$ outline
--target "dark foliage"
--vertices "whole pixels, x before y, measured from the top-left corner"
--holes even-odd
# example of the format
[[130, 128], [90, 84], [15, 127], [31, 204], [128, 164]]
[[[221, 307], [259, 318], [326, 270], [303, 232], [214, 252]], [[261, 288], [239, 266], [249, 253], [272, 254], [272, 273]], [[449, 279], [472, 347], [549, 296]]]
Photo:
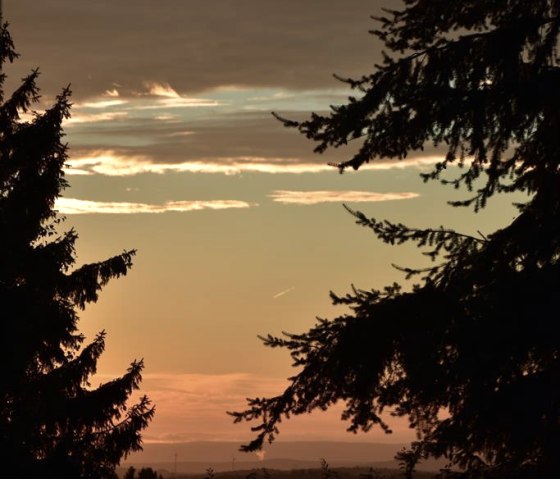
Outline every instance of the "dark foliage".
[[[338, 168], [356, 168], [377, 158], [402, 159], [432, 143], [448, 152], [423, 180], [438, 180], [472, 192], [467, 200], [453, 204], [480, 209], [498, 192], [524, 192], [528, 198], [511, 224], [485, 237], [470, 237], [443, 228], [417, 229], [374, 219], [353, 211], [358, 223], [372, 230], [379, 239], [390, 244], [415, 241], [433, 261], [433, 266], [425, 270], [403, 269], [408, 276], [420, 279], [409, 291], [396, 284], [381, 290], [356, 290], [343, 297], [332, 294], [333, 303], [348, 305], [350, 313], [332, 320], [321, 320], [307, 333], [263, 338], [266, 346], [288, 348], [298, 371], [285, 391], [276, 397], [250, 399], [247, 411], [232, 413], [236, 422], [257, 420], [256, 437], [244, 450], [255, 450], [274, 438], [282, 418], [326, 408], [341, 400], [347, 404], [342, 418], [350, 421], [349, 431], [365, 430], [377, 425], [390, 431], [380, 414], [390, 408], [396, 416], [407, 416], [420, 437], [406, 458], [414, 461], [429, 456], [448, 458], [449, 465], [468, 477], [544, 478], [557, 476], [560, 466], [560, 341], [557, 331], [560, 304], [560, 68], [557, 52], [560, 24], [560, 1], [556, 0], [405, 0], [402, 11], [387, 11], [374, 34], [383, 41], [388, 52], [373, 73], [356, 80], [343, 80], [360, 93], [326, 115], [314, 114], [303, 123], [279, 118], [317, 143], [317, 153], [358, 139], [360, 151]], [[449, 170], [460, 172], [450, 179]]]
[[157, 471], [150, 467], [144, 467], [139, 470], [137, 476], [136, 470], [133, 466], [129, 466], [129, 467], [124, 474], [123, 479], [161, 479], [162, 475], [157, 473]]
[[153, 468], [149, 467], [141, 468], [138, 474], [138, 479], [159, 479], [158, 473]]
[[[9, 97], [2, 90], [6, 75], [0, 75], [0, 311], [2, 322], [0, 341], [0, 459], [5, 471], [13, 471], [9, 477], [34, 478], [97, 478], [114, 477], [114, 469], [123, 455], [141, 448], [141, 433], [153, 415], [153, 408], [145, 396], [137, 404], [127, 407], [127, 401], [141, 381], [142, 361], [134, 362], [123, 376], [92, 389], [88, 381], [104, 348], [105, 333], [101, 331], [91, 343], [84, 345], [85, 338], [77, 331], [78, 310], [97, 300], [99, 291], [110, 279], [125, 275], [130, 267], [134, 251], [128, 251], [102, 262], [75, 267], [75, 243], [78, 236], [74, 230], [58, 233], [57, 228], [62, 220], [55, 209], [55, 201], [67, 185], [63, 170], [67, 155], [67, 147], [62, 141], [62, 123], [70, 111], [69, 89], [63, 90], [52, 107], [43, 113], [34, 113], [31, 106], [39, 100], [37, 83], [38, 71], [32, 71], [22, 82], [20, 87]], [[0, 27], [0, 66], [17, 58], [7, 27]], [[21, 120], [21, 113], [32, 113], [31, 120]]]

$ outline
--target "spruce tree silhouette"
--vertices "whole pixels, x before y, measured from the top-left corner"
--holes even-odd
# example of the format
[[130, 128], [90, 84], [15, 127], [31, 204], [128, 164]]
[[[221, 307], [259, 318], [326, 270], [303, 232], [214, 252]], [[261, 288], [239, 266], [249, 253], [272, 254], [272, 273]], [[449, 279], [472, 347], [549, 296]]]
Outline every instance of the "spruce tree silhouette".
[[[389, 52], [371, 75], [345, 81], [360, 94], [325, 115], [314, 114], [305, 122], [279, 118], [287, 127], [295, 128], [317, 143], [317, 152], [359, 140], [359, 151], [338, 168], [357, 168], [380, 157], [399, 160], [431, 143], [446, 149], [447, 154], [423, 180], [438, 180], [472, 192], [467, 200], [453, 203], [479, 210], [498, 192], [524, 192], [528, 198], [511, 224], [485, 237], [472, 237], [443, 228], [419, 229], [371, 218], [353, 210], [356, 220], [389, 245], [415, 241], [435, 263], [425, 270], [403, 268], [407, 276], [419, 278], [411, 291], [394, 284], [380, 290], [355, 290], [343, 298], [331, 293], [334, 304], [348, 305], [350, 313], [332, 320], [321, 320], [306, 333], [262, 338], [267, 346], [288, 348], [297, 371], [286, 390], [276, 397], [249, 399], [247, 410], [231, 413], [236, 421], [257, 421], [254, 440], [242, 448], [250, 452], [275, 439], [281, 419], [345, 402], [343, 418], [350, 421], [349, 431], [368, 430], [375, 426], [390, 430], [380, 414], [385, 410], [407, 417], [420, 438], [406, 458], [442, 457], [466, 477], [555, 478], [560, 468], [560, 341], [557, 326], [560, 308], [560, 71], [557, 49], [560, 26], [560, 2], [556, 0], [480, 1], [405, 0], [401, 11], [387, 11], [375, 33]], [[450, 170], [460, 172], [450, 179]]]
[[[2, 87], [6, 78], [3, 73], [0, 79], [0, 310], [3, 331], [0, 337], [0, 462], [10, 478], [114, 478], [114, 469], [124, 455], [141, 448], [141, 432], [152, 418], [154, 410], [146, 396], [127, 408], [128, 399], [141, 381], [142, 361], [135, 361], [123, 376], [94, 388], [88, 382], [104, 349], [105, 332], [100, 332], [92, 342], [84, 346], [84, 338], [77, 330], [78, 310], [97, 300], [99, 291], [110, 279], [125, 275], [130, 267], [134, 251], [128, 251], [104, 261], [75, 268], [75, 244], [78, 234], [72, 229], [61, 234], [56, 231], [63, 219], [55, 209], [55, 201], [67, 185], [63, 170], [67, 156], [67, 147], [62, 142], [62, 121], [70, 115], [69, 89], [64, 89], [52, 107], [43, 113], [34, 113], [32, 107], [39, 99], [36, 81], [39, 73], [35, 70], [29, 74], [11, 96], [5, 97]], [[17, 56], [6, 25], [0, 26], [0, 65], [13, 61]], [[21, 120], [21, 113], [33, 113], [32, 120]]]

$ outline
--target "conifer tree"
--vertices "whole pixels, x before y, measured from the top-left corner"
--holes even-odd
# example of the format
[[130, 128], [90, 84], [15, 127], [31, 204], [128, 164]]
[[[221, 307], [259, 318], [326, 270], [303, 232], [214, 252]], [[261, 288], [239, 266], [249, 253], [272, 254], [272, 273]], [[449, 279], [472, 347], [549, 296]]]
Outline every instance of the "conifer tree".
[[[35, 113], [32, 109], [39, 99], [37, 81], [38, 71], [32, 71], [10, 97], [4, 94], [3, 87], [6, 78], [3, 68], [0, 80], [0, 316], [3, 324], [0, 339], [0, 461], [4, 471], [13, 471], [6, 478], [114, 478], [114, 470], [123, 455], [141, 448], [141, 433], [152, 417], [154, 410], [146, 396], [127, 408], [127, 401], [141, 381], [142, 361], [135, 361], [123, 376], [94, 388], [87, 382], [96, 371], [96, 363], [104, 349], [105, 332], [101, 332], [88, 345], [77, 328], [79, 310], [97, 300], [99, 291], [110, 279], [125, 275], [130, 267], [134, 251], [128, 251], [104, 261], [75, 267], [76, 232], [72, 229], [63, 233], [57, 231], [63, 218], [55, 211], [55, 201], [67, 185], [63, 170], [67, 157], [67, 146], [63, 143], [62, 121], [70, 116], [70, 89], [64, 89], [52, 106], [43, 113]], [[4, 65], [18, 57], [5, 23], [0, 28], [0, 65]], [[30, 114], [32, 119], [21, 119], [24, 113]]]
[[265, 440], [273, 440], [282, 419], [344, 402], [343, 419], [349, 420], [351, 432], [379, 426], [389, 432], [391, 423], [380, 416], [386, 410], [407, 418], [420, 437], [407, 455], [412, 469], [417, 461], [429, 456], [446, 458], [452, 471], [469, 478], [555, 478], [560, 470], [560, 342], [557, 326], [560, 310], [560, 69], [559, 60], [560, 2], [556, 0], [403, 0], [403, 7], [376, 19], [380, 28], [373, 32], [385, 45], [384, 61], [373, 72], [358, 79], [342, 79], [359, 93], [325, 115], [315, 114], [302, 123], [280, 118], [287, 127], [295, 128], [317, 143], [316, 152], [340, 147], [355, 139], [360, 151], [337, 167], [358, 169], [365, 163], [381, 158], [404, 160], [407, 155], [432, 144], [445, 150], [440, 163], [422, 177], [466, 189], [469, 197], [453, 205], [479, 210], [498, 193], [522, 192], [528, 196], [512, 223], [488, 236], [473, 237], [444, 228], [418, 229], [353, 212], [358, 223], [371, 230], [380, 240], [390, 244], [416, 242], [433, 261], [426, 269], [403, 268], [416, 284], [411, 289], [395, 284], [382, 289], [356, 290], [343, 297], [331, 293], [334, 303], [348, 305], [349, 313], [331, 320], [321, 320], [306, 333], [263, 338], [266, 346], [287, 348], [298, 371], [284, 392], [275, 397], [250, 399], [246, 411], [232, 413], [236, 421], [259, 421], [253, 429], [257, 436], [244, 450], [259, 449]]

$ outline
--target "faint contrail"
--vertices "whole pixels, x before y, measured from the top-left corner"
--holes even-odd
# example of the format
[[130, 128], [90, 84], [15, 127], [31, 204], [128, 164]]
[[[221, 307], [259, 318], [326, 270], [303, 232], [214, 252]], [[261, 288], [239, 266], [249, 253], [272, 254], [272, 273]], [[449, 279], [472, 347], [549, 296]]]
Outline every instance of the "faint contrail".
[[295, 286], [293, 286], [289, 288], [274, 295], [273, 298], [274, 299], [276, 299], [290, 292], [295, 289]]

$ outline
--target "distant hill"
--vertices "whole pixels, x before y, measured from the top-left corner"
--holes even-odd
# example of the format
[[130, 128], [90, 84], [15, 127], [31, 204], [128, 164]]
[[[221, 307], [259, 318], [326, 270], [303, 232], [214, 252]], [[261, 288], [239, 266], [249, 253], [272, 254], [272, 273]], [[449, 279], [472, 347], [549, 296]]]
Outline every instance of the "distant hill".
[[[296, 469], [287, 471], [283, 470], [267, 469], [259, 469], [224, 472], [196, 474], [176, 473], [161, 469], [157, 471], [164, 479], [206, 479], [210, 477], [214, 479], [403, 479], [403, 473], [400, 469], [359, 467], [347, 468], [331, 468], [329, 465], [329, 472], [326, 472], [320, 468], [306, 469]], [[414, 474], [415, 479], [436, 479], [437, 472], [417, 471]], [[125, 473], [125, 468], [119, 471], [121, 479]]]
[[[195, 474], [203, 477], [206, 470], [211, 467], [215, 472], [248, 471], [265, 468], [271, 470], [318, 469], [322, 458], [326, 460], [331, 467], [349, 467], [356, 466], [380, 468], [397, 468], [398, 465], [394, 459], [395, 454], [408, 444], [394, 444], [362, 442], [335, 442], [325, 441], [277, 442], [265, 449], [260, 461], [256, 454], [239, 452], [239, 442], [215, 442], [199, 442], [144, 444], [144, 452], [132, 454], [123, 465], [126, 469], [130, 464], [137, 468], [152, 467], [160, 471], [175, 472], [179, 474]], [[437, 470], [443, 465], [431, 462], [418, 469]]]

